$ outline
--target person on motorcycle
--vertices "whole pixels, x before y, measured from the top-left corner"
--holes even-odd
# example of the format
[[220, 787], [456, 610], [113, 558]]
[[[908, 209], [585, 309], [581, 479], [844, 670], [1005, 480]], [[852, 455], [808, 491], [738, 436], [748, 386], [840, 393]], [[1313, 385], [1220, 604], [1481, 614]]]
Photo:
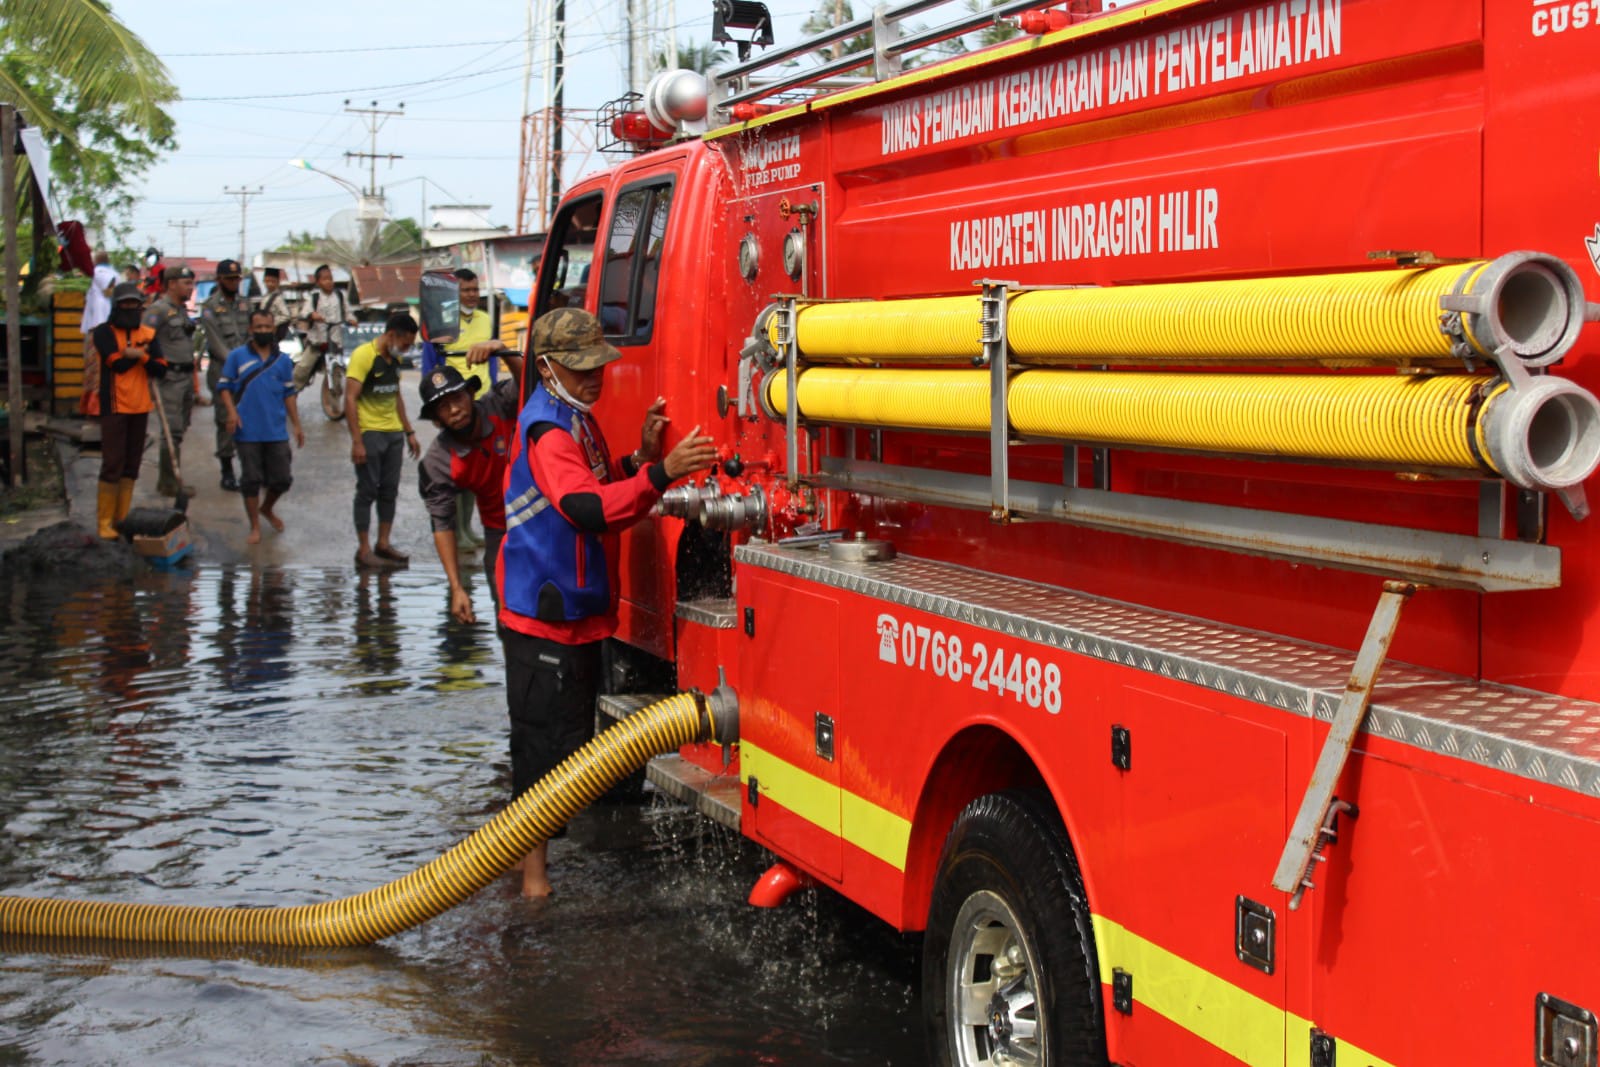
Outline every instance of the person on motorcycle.
[[344, 292], [336, 288], [331, 268], [325, 264], [315, 268], [314, 277], [316, 287], [302, 303], [303, 316], [298, 325], [305, 335], [305, 343], [295, 368], [294, 383], [297, 391], [303, 391], [330, 351], [344, 351], [344, 327], [357, 325], [357, 321], [347, 302]]

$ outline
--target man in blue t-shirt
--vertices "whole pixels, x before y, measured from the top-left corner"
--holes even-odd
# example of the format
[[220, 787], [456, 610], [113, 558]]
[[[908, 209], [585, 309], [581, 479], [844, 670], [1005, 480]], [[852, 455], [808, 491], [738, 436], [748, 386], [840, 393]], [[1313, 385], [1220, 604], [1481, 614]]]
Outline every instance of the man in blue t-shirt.
[[[250, 316], [250, 342], [229, 352], [217, 385], [217, 394], [225, 408], [225, 426], [233, 435], [241, 470], [239, 482], [250, 527], [247, 543], [254, 545], [261, 541], [260, 518], [265, 517], [274, 530], [281, 532], [285, 526], [273, 508], [292, 483], [288, 427], [292, 425], [296, 446], [303, 448], [306, 440], [298, 418], [293, 361], [278, 350], [275, 325], [271, 311], [256, 311]], [[264, 486], [265, 499], [258, 499]]]

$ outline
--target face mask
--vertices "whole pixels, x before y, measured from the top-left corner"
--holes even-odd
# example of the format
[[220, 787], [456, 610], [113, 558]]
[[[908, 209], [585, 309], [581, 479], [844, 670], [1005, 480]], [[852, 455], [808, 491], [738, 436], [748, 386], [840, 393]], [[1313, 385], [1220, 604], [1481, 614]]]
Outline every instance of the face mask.
[[547, 367], [551, 367], [551, 375], [545, 382], [552, 392], [561, 400], [578, 411], [585, 414], [590, 413], [591, 405], [579, 401], [567, 391], [554, 371], [548, 357], [542, 357]]
[[137, 307], [129, 307], [125, 308], [119, 306], [114, 309], [111, 316], [112, 324], [116, 327], [127, 330], [135, 329], [140, 325], [141, 315], [141, 309]]
[[251, 338], [254, 344], [261, 347], [271, 347], [275, 340], [275, 332], [255, 332], [251, 334]]

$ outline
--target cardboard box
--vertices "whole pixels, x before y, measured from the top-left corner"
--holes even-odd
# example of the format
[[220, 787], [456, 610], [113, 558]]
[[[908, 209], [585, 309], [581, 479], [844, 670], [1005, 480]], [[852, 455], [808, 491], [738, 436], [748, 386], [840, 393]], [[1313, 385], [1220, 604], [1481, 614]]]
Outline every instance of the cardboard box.
[[192, 552], [193, 545], [189, 527], [185, 521], [166, 534], [159, 536], [136, 536], [132, 538], [132, 546], [137, 554], [148, 559], [152, 565], [162, 568], [170, 568], [176, 565]]

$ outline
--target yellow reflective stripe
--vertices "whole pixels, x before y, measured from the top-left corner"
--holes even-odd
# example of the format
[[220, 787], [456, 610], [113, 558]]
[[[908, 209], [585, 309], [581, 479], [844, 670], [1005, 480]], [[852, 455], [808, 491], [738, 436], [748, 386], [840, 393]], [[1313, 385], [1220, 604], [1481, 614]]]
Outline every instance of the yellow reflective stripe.
[[1284, 1011], [1270, 1003], [1218, 977], [1098, 914], [1093, 918], [1102, 983], [1110, 984], [1114, 968], [1120, 968], [1134, 975], [1134, 996], [1139, 1008], [1148, 1008], [1252, 1067], [1282, 1067], [1284, 1055]]
[[842, 824], [846, 840], [897, 870], [904, 872], [911, 831], [911, 822], [848, 791], [842, 793]]
[[740, 782], [747, 786], [751, 777], [758, 779], [760, 792], [806, 821], [845, 840], [898, 870], [904, 871], [911, 828], [910, 821], [801, 769], [745, 740], [740, 741]]
[[[1120, 968], [1134, 975], [1134, 998], [1139, 1007], [1152, 1010], [1251, 1067], [1309, 1067], [1309, 1047], [1312, 1022], [1289, 1013], [1151, 942], [1098, 913], [1093, 919], [1102, 983], [1111, 984], [1114, 968]], [[1393, 1065], [1334, 1035], [1338, 1041], [1339, 1063], [1349, 1062], [1362, 1067], [1389, 1067]]]
[[[1285, 1067], [1310, 1067], [1310, 1033], [1316, 1024], [1289, 1012], [1286, 1016], [1287, 1023], [1288, 1053]], [[1391, 1063], [1334, 1035], [1337, 1042], [1337, 1062], [1342, 1065], [1352, 1064], [1356, 1067], [1395, 1067]]]

